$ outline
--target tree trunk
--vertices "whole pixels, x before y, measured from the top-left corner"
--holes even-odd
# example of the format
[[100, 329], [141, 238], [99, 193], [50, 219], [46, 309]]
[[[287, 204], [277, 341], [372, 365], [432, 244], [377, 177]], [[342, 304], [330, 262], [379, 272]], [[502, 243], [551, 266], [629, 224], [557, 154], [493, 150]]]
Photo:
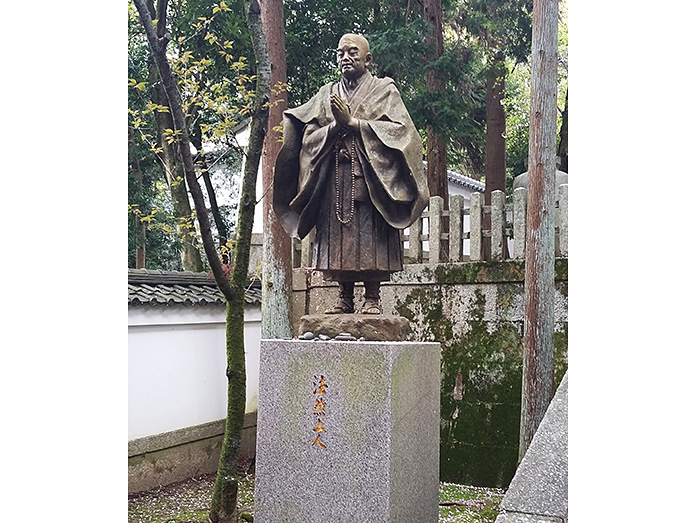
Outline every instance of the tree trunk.
[[[430, 196], [441, 196], [444, 200], [444, 208], [447, 209], [449, 204], [447, 178], [446, 144], [442, 134], [436, 131], [433, 126], [427, 126], [427, 179]], [[442, 19], [442, 7], [441, 0], [425, 0], [424, 5], [424, 15], [427, 21], [431, 26], [431, 32], [428, 38], [434, 47], [433, 62], [442, 56], [444, 49]], [[426, 80], [429, 91], [443, 91], [443, 83], [437, 71], [429, 68]]]
[[433, 126], [427, 126], [427, 179], [430, 196], [441, 196], [444, 201], [444, 208], [447, 209], [449, 201], [448, 196], [447, 171], [446, 143], [441, 133], [436, 132]]
[[190, 139], [182, 106], [182, 101], [166, 57], [167, 38], [155, 36], [151, 17], [144, 0], [134, 0], [156, 62], [169, 103], [176, 130], [181, 132], [179, 143], [185, 174], [197, 212], [204, 248], [217, 284], [227, 301], [226, 340], [228, 391], [227, 419], [216, 481], [208, 520], [213, 523], [237, 523], [237, 506], [236, 502], [238, 487], [235, 475], [240, 446], [245, 406], [246, 376], [244, 342], [244, 312], [247, 275], [256, 197], [256, 180], [268, 116], [268, 100], [270, 88], [270, 64], [263, 32], [261, 28], [259, 5], [253, 0], [251, 5], [246, 3], [248, 23], [257, 60], [257, 83], [255, 103], [252, 113], [251, 131], [241, 196], [234, 264], [231, 280], [227, 280], [221, 261], [217, 253], [202, 191], [197, 180], [190, 148]]
[[[208, 196], [210, 207], [210, 211], [217, 229], [219, 246], [222, 248], [227, 244], [228, 238], [228, 232], [217, 202], [217, 199], [208, 168], [205, 154], [203, 150], [201, 131], [198, 121], [194, 125], [194, 129], [191, 136], [192, 143], [197, 151], [194, 161], [199, 167], [200, 171]], [[223, 252], [222, 257], [224, 263], [229, 264], [229, 255]]]
[[256, 198], [256, 184], [268, 119], [268, 104], [270, 93], [271, 64], [261, 21], [261, 13], [257, 0], [246, 0], [244, 4], [247, 15], [247, 24], [249, 28], [257, 64], [257, 79], [255, 105], [252, 113], [250, 135], [240, 200], [234, 263], [231, 281], [233, 296], [228, 300], [226, 329], [227, 353], [228, 401], [227, 417], [216, 481], [208, 519], [210, 523], [237, 523], [237, 509], [236, 505], [237, 483], [235, 478], [244, 417], [246, 381], [244, 339], [244, 295], [247, 283], [250, 251]]
[[519, 461], [523, 458], [553, 396], [554, 390], [553, 340], [554, 324], [554, 206], [555, 200], [557, 93], [557, 24], [558, 0], [533, 0], [533, 24], [530, 133], [528, 170], [529, 174], [526, 245], [524, 344]]
[[560, 159], [561, 163], [560, 164], [559, 170], [568, 174], [568, 86], [565, 97], [565, 106], [561, 116], [562, 120], [560, 132], [560, 137], [557, 155]]
[[[446, 211], [449, 207], [447, 172], [446, 144], [444, 137], [430, 124], [427, 128], [426, 154], [427, 164], [427, 182], [430, 196], [441, 196], [443, 200], [443, 207]], [[431, 31], [428, 37], [430, 42], [434, 47], [434, 54], [431, 61], [435, 61], [442, 56], [444, 51], [442, 17], [442, 0], [425, 0], [424, 5], [424, 15], [426, 20], [431, 26]], [[429, 91], [438, 92], [443, 90], [443, 82], [437, 70], [429, 68], [427, 72], [426, 84]], [[440, 250], [446, 260], [449, 255], [449, 245], [447, 241], [441, 240]], [[448, 231], [449, 223], [449, 218], [445, 217], [442, 226]]]
[[[184, 168], [180, 157], [177, 152], [176, 143], [168, 144], [164, 137], [164, 129], [174, 129], [174, 124], [171, 113], [155, 112], [155, 116], [158, 138], [158, 145], [162, 148], [161, 163], [170, 192], [175, 216], [178, 220], [177, 229], [182, 247], [180, 254], [182, 269], [186, 271], [199, 272], [203, 271], [203, 264], [195, 236], [196, 231], [192, 221], [192, 210], [184, 180]], [[158, 4], [156, 14], [154, 5], [152, 1], [145, 3], [151, 18], [158, 18], [156, 38], [164, 38], [166, 26], [166, 0], [161, 0]], [[150, 84], [155, 86], [152, 92], [152, 103], [165, 106], [169, 105], [168, 99], [163, 86], [156, 81], [160, 71], [154, 63], [150, 69]]]
[[[128, 139], [129, 159], [130, 169], [134, 174], [140, 191], [142, 192], [143, 186], [143, 177], [142, 173], [135, 149], [135, 141], [133, 129], [129, 124], [128, 129]], [[141, 222], [138, 227], [139, 235], [139, 240], [136, 249], [136, 269], [145, 268], [146, 262], [146, 258], [145, 241], [147, 228], [145, 224]]]
[[[496, 53], [490, 63], [486, 86], [486, 123], [485, 154], [485, 205], [491, 205], [491, 195], [494, 190], [500, 190], [505, 192], [506, 166], [506, 144], [505, 133], [506, 127], [505, 112], [502, 103], [505, 93], [505, 71], [504, 58], [502, 54]], [[485, 260], [491, 259], [491, 237], [484, 237], [482, 245]], [[491, 214], [484, 214], [484, 229], [491, 229]], [[507, 244], [504, 240], [504, 249]]]
[[282, 135], [277, 129], [282, 123], [282, 113], [287, 107], [287, 93], [278, 89], [279, 85], [286, 85], [287, 77], [283, 0], [267, 0], [261, 3], [261, 18], [268, 44], [269, 56], [272, 65], [271, 72], [271, 83], [275, 91], [271, 93], [268, 125], [269, 129], [265, 139], [262, 163], [263, 191], [264, 249], [262, 275], [262, 338], [292, 338], [290, 297], [292, 293], [292, 276], [291, 239], [284, 231], [272, 207], [273, 197], [273, 171], [275, 160], [280, 150]]
[[192, 210], [187, 191], [187, 186], [184, 180], [184, 168], [179, 158], [174, 144], [168, 144], [162, 135], [165, 128], [173, 129], [174, 127], [168, 114], [160, 113], [157, 118], [158, 124], [158, 134], [163, 151], [162, 155], [165, 168], [166, 177], [170, 192], [175, 216], [178, 220], [177, 229], [181, 244], [180, 256], [183, 271], [203, 272], [203, 265], [200, 253], [196, 245], [197, 243], [195, 236], [196, 230], [193, 223]]
[[[203, 271], [203, 266], [200, 254], [196, 246], [195, 231], [192, 221], [192, 210], [184, 177], [184, 168], [177, 151], [176, 143], [169, 144], [164, 137], [164, 129], [174, 129], [173, 121], [170, 113], [156, 112], [155, 117], [157, 127], [158, 145], [163, 149], [160, 157], [161, 163], [170, 192], [175, 216], [178, 220], [177, 229], [182, 247], [180, 254], [182, 269], [186, 271], [199, 272]], [[156, 86], [153, 90], [152, 101], [159, 105], [168, 105], [167, 97], [161, 86]]]

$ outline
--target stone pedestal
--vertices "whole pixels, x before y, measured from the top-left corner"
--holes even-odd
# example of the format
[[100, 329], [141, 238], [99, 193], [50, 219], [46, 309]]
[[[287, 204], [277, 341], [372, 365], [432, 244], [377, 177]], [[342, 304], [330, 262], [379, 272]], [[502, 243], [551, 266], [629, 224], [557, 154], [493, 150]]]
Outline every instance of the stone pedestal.
[[299, 336], [307, 332], [312, 332], [316, 337], [322, 334], [333, 338], [342, 333], [349, 333], [357, 339], [363, 338], [367, 341], [405, 341], [411, 330], [409, 322], [406, 318], [399, 316], [354, 314], [340, 314], [336, 315], [318, 314], [302, 316], [300, 320]]
[[257, 433], [255, 519], [259, 523], [304, 523], [325, 521], [335, 523], [391, 522], [396, 523], [438, 523], [440, 366], [440, 343], [261, 340]]

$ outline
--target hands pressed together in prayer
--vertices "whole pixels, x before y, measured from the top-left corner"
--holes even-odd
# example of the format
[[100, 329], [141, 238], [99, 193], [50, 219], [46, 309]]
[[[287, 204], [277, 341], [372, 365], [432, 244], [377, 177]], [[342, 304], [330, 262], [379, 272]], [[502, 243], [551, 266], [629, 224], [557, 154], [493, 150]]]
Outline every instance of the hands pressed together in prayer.
[[332, 93], [330, 97], [331, 110], [336, 122], [340, 127], [354, 130], [358, 130], [358, 120], [352, 116], [349, 111], [349, 107], [346, 101], [336, 93]]

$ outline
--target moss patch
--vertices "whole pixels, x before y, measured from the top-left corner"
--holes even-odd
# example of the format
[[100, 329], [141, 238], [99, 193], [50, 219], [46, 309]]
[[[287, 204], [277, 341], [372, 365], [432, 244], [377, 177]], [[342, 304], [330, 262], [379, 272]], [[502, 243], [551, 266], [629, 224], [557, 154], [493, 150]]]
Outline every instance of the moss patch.
[[440, 483], [439, 498], [441, 505], [439, 509], [439, 523], [457, 523], [461, 522], [482, 523], [494, 523], [499, 511], [499, 507], [505, 491], [499, 489], [475, 487], [448, 483]]
[[479, 283], [491, 282], [524, 281], [525, 266], [523, 262], [510, 260], [503, 262], [473, 262], [457, 264], [442, 264], [437, 267], [434, 272], [435, 283], [444, 284]]
[[[492, 283], [519, 282], [525, 280], [525, 262], [521, 260], [506, 260], [501, 262], [489, 261], [442, 264], [438, 265], [435, 270], [429, 271], [426, 275], [433, 278], [437, 284]], [[568, 259], [558, 257], [555, 261], [555, 280], [568, 280]]]
[[[520, 303], [524, 291], [520, 281], [524, 276], [522, 262], [489, 263], [483, 262], [475, 264], [457, 264], [449, 267], [439, 266], [435, 271], [437, 282], [450, 285], [418, 286], [396, 303], [397, 312], [417, 327], [414, 339], [440, 342], [442, 348], [441, 371], [441, 421], [440, 476], [442, 481], [489, 487], [507, 487], [515, 472], [517, 464], [521, 395], [523, 342], [523, 321], [501, 320], [512, 317], [511, 311], [515, 303]], [[448, 309], [454, 282], [508, 279], [508, 283], [497, 283], [495, 293], [485, 289], [489, 284], [480, 284], [465, 294], [464, 314], [453, 317]], [[567, 323], [558, 323], [554, 337], [555, 351], [555, 380], [558, 384], [567, 368]], [[496, 315], [486, 316], [487, 310], [496, 310]], [[486, 303], [494, 298], [497, 303]]]

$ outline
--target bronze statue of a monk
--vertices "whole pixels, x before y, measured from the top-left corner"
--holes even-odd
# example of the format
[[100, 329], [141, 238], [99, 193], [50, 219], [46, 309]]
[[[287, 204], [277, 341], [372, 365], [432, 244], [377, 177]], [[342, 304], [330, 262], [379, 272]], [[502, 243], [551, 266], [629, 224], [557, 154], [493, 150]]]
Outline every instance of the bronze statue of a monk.
[[292, 236], [303, 239], [315, 226], [316, 232], [312, 266], [323, 273], [325, 279], [339, 282], [340, 296], [336, 306], [324, 312], [331, 314], [354, 313], [354, 282], [365, 282], [365, 300], [358, 312], [365, 314], [381, 314], [380, 282], [389, 280], [390, 274], [403, 268], [400, 230], [409, 226], [420, 216], [428, 201], [428, 190], [422, 163], [422, 141], [391, 78], [375, 78], [367, 69], [372, 60], [367, 40], [360, 35], [347, 34], [340, 39], [336, 54], [341, 79], [323, 86], [313, 98], [301, 106], [284, 112], [283, 145], [275, 164], [273, 207], [285, 230]]

